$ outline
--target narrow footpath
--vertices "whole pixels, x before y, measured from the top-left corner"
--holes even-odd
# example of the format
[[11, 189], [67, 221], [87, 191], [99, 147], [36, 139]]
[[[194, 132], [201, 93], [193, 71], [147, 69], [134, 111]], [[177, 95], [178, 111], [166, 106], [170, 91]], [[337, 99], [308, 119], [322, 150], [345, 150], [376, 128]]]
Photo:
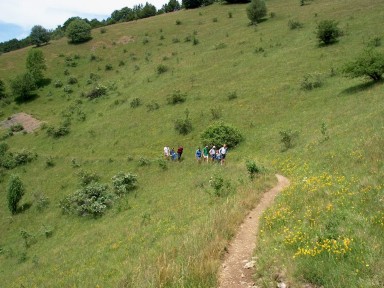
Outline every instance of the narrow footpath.
[[276, 195], [290, 184], [289, 180], [283, 176], [276, 174], [278, 180], [278, 184], [270, 190], [264, 194], [260, 202], [246, 217], [240, 227], [235, 237], [230, 244], [226, 257], [219, 272], [219, 288], [247, 288], [254, 287], [254, 283], [252, 277], [254, 270], [254, 266], [255, 262], [252, 258], [254, 249], [256, 248], [256, 239], [258, 234], [260, 218], [265, 209], [271, 205]]

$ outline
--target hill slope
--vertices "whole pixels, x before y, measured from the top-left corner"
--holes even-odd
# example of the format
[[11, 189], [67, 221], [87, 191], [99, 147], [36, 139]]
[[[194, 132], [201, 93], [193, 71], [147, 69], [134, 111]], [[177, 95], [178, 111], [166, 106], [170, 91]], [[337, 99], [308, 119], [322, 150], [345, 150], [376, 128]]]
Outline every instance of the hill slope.
[[[383, 112], [382, 83], [371, 84], [362, 79], [343, 78], [338, 69], [359, 54], [374, 38], [384, 38], [382, 24], [384, 1], [311, 1], [303, 7], [296, 1], [269, 0], [267, 4], [273, 16], [256, 26], [248, 26], [244, 5], [214, 5], [194, 10], [173, 13], [107, 27], [106, 34], [94, 29], [92, 41], [79, 45], [69, 45], [64, 38], [41, 48], [49, 67], [45, 74], [52, 82], [38, 90], [36, 100], [21, 104], [2, 102], [1, 115], [5, 119], [17, 112], [25, 112], [46, 123], [45, 127], [60, 127], [64, 121], [70, 122], [68, 135], [56, 139], [49, 136], [45, 128], [30, 134], [18, 134], [3, 140], [14, 154], [24, 149], [38, 155], [36, 160], [11, 170], [1, 169], [0, 232], [0, 269], [5, 287], [36, 286], [117, 287], [215, 287], [217, 279], [216, 275], [225, 246], [246, 212], [256, 204], [262, 192], [273, 184], [275, 170], [290, 178], [292, 185], [265, 215], [257, 253], [258, 257], [256, 281], [265, 288], [275, 285], [276, 279], [290, 283], [294, 288], [304, 283], [327, 287], [381, 287], [384, 281], [383, 256]], [[117, 200], [104, 216], [96, 219], [61, 214], [59, 204], [62, 199], [80, 189], [80, 171], [99, 174], [101, 183], [112, 185], [111, 178], [120, 171], [138, 174], [138, 188], [128, 195]], [[193, 153], [201, 143], [199, 134], [217, 120], [239, 128], [246, 140], [228, 153], [227, 166], [197, 164]], [[27, 48], [0, 55], [0, 79], [7, 81], [24, 71]], [[27, 209], [13, 216], [8, 212], [6, 189], [11, 174], [18, 174], [27, 188], [22, 201]], [[344, 32], [338, 43], [325, 47], [318, 47], [315, 32], [317, 23], [324, 19], [336, 19]], [[184, 161], [177, 163], [159, 161], [163, 145], [184, 145]], [[308, 73], [320, 74], [323, 85], [311, 91], [301, 90], [300, 84]], [[279, 131], [298, 131], [294, 147], [282, 153]], [[183, 119], [187, 116], [192, 121], [193, 131], [184, 137], [174, 130], [175, 119]], [[245, 163], [252, 159], [267, 169], [262, 176], [249, 180]], [[91, 101], [85, 97], [96, 84], [107, 86], [107, 95]], [[212, 179], [223, 179], [230, 188], [220, 198], [212, 185]], [[175, 105], [167, 105], [167, 98], [177, 91], [186, 95], [186, 102]], [[289, 19], [303, 23], [302, 29], [289, 30]], [[45, 197], [50, 201], [46, 209], [37, 209]], [[76, 85], [67, 84], [70, 77], [78, 79]], [[142, 104], [132, 109], [135, 98]], [[54, 87], [58, 81], [64, 83], [61, 88]], [[383, 52], [383, 46], [374, 48]]]

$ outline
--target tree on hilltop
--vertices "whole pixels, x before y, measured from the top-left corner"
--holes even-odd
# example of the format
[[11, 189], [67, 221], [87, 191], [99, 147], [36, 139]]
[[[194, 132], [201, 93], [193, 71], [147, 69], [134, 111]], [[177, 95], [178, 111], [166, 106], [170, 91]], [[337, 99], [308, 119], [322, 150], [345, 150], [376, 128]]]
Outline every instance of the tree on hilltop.
[[38, 47], [44, 44], [48, 44], [50, 40], [50, 35], [47, 29], [46, 29], [40, 25], [35, 25], [32, 29], [30, 35], [31, 43], [37, 46]]
[[91, 26], [85, 21], [80, 19], [76, 19], [72, 21], [71, 21], [67, 28], [66, 29], [66, 33], [68, 38], [71, 43], [80, 43], [85, 42], [91, 39]]

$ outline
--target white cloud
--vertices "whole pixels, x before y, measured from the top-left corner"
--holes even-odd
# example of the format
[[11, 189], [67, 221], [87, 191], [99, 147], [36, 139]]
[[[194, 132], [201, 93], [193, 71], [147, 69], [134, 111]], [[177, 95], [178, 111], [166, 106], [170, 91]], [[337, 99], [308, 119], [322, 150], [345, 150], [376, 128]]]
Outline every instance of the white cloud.
[[162, 5], [169, 2], [169, 0], [102, 0], [2, 0], [0, 3], [0, 22], [9, 23], [19, 26], [25, 31], [29, 30], [35, 25], [41, 25], [48, 29], [53, 29], [62, 24], [70, 17], [78, 16], [90, 19], [96, 18], [100, 20], [106, 18], [111, 15], [113, 11], [126, 7], [132, 8], [135, 5], [149, 3], [160, 9]]

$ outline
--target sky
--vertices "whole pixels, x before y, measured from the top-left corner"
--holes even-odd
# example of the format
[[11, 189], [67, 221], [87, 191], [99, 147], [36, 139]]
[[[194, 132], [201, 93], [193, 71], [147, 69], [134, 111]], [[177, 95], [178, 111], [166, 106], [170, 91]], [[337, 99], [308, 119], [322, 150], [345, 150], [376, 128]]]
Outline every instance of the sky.
[[155, 6], [159, 9], [170, 0], [78, 0], [0, 0], [0, 42], [8, 41], [15, 38], [20, 40], [26, 37], [30, 34], [32, 26], [40, 25], [47, 29], [54, 29], [59, 25], [61, 25], [70, 17], [78, 16], [82, 18], [103, 20], [109, 17], [113, 11], [126, 7], [133, 8], [134, 5], [149, 3]]

